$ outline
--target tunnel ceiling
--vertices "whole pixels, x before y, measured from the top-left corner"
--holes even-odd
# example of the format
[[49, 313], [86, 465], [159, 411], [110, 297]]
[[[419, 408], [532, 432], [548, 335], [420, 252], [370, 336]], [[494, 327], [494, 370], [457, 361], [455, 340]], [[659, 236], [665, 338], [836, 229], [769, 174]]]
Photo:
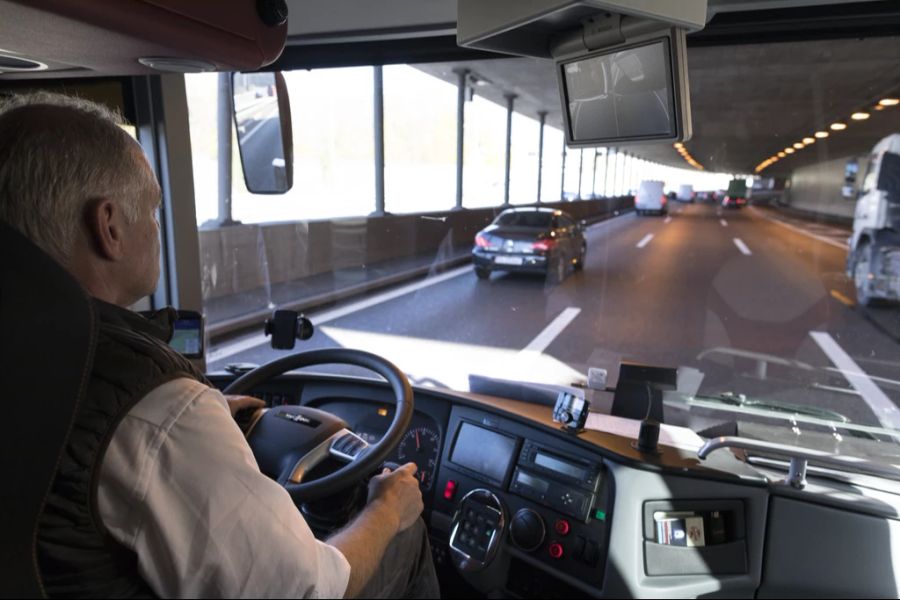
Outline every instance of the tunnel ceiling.
[[[770, 167], [763, 174], [787, 175], [793, 168], [830, 159], [866, 153], [883, 136], [900, 130], [900, 106], [872, 112], [868, 121], [850, 121], [850, 114], [861, 109], [870, 109], [880, 98], [900, 96], [900, 38], [876, 38], [697, 47], [689, 47], [688, 55], [694, 137], [685, 144], [689, 152], [709, 172], [752, 173], [755, 166], [768, 157], [838, 120], [848, 123], [848, 128], [793, 154]], [[475, 86], [476, 93], [505, 107], [505, 94], [517, 94], [515, 110], [535, 119], [539, 111], [548, 111], [547, 124], [562, 129], [559, 95], [552, 62], [537, 59], [515, 58], [415, 66], [421, 70], [456, 84], [454, 69], [465, 68], [485, 84]], [[624, 146], [624, 150], [643, 158], [678, 167], [688, 166], [670, 144]]]

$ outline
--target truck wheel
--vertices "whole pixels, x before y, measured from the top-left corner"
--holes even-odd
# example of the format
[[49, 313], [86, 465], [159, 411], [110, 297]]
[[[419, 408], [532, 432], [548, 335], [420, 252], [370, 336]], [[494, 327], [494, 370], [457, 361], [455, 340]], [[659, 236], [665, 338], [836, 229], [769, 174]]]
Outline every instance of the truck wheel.
[[490, 270], [483, 268], [479, 267], [475, 267], [474, 271], [478, 279], [484, 280], [489, 278], [491, 273]]
[[857, 298], [858, 305], [865, 307], [873, 306], [877, 302], [877, 298], [873, 294], [871, 288], [871, 281], [869, 277], [874, 260], [873, 251], [873, 245], [869, 243], [864, 243], [857, 249], [854, 264], [853, 275]]

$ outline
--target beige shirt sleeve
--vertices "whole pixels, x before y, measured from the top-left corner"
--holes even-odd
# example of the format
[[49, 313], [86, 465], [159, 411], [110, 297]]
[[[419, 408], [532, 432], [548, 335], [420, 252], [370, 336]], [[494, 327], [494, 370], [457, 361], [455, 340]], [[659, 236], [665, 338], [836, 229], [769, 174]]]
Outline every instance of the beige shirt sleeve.
[[223, 394], [191, 379], [178, 379], [160, 386], [139, 402], [127, 415], [116, 430], [102, 464], [98, 494], [100, 518], [115, 539], [138, 554], [139, 570], [154, 592], [164, 597], [228, 598], [233, 597], [342, 597], [349, 579], [350, 565], [335, 547], [316, 540], [285, 489], [261, 473], [245, 439], [232, 418]]

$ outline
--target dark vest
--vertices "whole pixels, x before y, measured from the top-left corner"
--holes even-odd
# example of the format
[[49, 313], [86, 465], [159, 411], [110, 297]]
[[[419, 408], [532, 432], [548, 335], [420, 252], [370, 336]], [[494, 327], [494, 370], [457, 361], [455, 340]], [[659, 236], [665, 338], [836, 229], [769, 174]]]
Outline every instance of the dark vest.
[[78, 410], [36, 533], [38, 562], [45, 589], [49, 597], [111, 597], [124, 598], [153, 597], [154, 593], [139, 575], [136, 554], [113, 540], [100, 521], [97, 500], [98, 478], [103, 457], [113, 434], [122, 419], [136, 403], [156, 387], [176, 378], [187, 377], [206, 382], [205, 378], [188, 360], [169, 348], [166, 342], [171, 338], [175, 312], [171, 309], [160, 311], [149, 318], [119, 307], [94, 300], [100, 326], [94, 365], [86, 396]]

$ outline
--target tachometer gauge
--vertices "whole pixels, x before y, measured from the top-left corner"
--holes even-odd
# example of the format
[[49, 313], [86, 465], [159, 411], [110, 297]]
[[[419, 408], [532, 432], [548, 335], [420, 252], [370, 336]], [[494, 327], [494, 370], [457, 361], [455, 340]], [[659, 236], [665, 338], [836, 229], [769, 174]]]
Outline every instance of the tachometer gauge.
[[402, 440], [398, 448], [398, 458], [401, 465], [412, 461], [419, 467], [416, 476], [420, 482], [420, 487], [424, 490], [431, 490], [435, 471], [437, 465], [440, 442], [440, 437], [437, 432], [427, 427], [418, 427], [408, 431]]

